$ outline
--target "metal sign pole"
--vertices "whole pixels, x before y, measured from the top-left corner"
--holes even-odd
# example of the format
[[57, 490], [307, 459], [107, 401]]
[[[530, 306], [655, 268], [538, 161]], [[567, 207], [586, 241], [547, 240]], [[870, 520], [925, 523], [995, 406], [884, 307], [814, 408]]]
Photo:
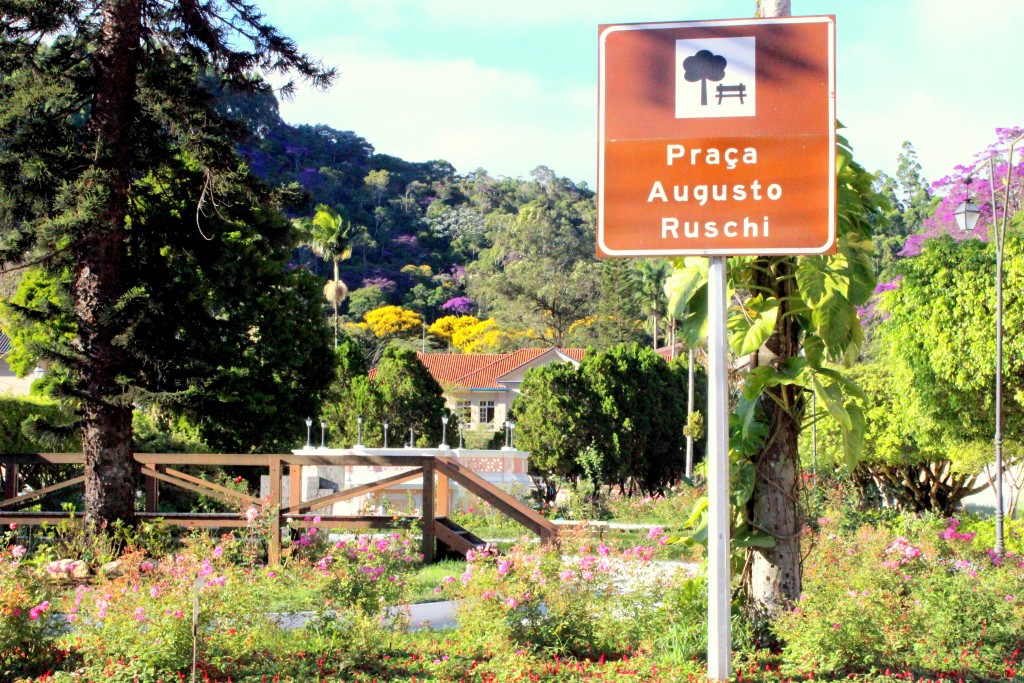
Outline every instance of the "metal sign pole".
[[711, 256], [709, 260], [708, 299], [708, 434], [707, 448], [709, 515], [708, 554], [709, 595], [708, 678], [714, 681], [726, 681], [730, 675], [731, 642], [730, 621], [731, 612], [728, 423], [729, 408], [728, 393], [726, 320], [727, 316], [727, 256]]

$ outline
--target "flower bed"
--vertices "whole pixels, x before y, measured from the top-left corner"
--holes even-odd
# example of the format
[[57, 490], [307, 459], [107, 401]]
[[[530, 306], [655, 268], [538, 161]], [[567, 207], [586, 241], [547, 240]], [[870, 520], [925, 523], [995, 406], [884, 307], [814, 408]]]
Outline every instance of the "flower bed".
[[[409, 633], [404, 629], [407, 611], [385, 619], [386, 607], [407, 601], [420, 560], [413, 551], [419, 540], [398, 532], [333, 541], [310, 529], [290, 544], [283, 567], [263, 567], [251, 551], [251, 537], [193, 535], [174, 553], [155, 559], [134, 548], [120, 556], [117, 575], [81, 581], [55, 580], [46, 567], [53, 559], [7, 540], [0, 557], [0, 681], [176, 681], [191, 677], [193, 601], [198, 594], [198, 674], [207, 681], [573, 681], [703, 681], [707, 587], [704, 577], [665, 570], [660, 534], [620, 550], [583, 536], [568, 535], [557, 550], [520, 542], [503, 554], [482, 551], [439, 582], [437, 595], [460, 600], [458, 629]], [[820, 531], [807, 536], [804, 594], [795, 609], [773, 623], [778, 649], [760, 651], [738, 606], [733, 619], [736, 680], [769, 681], [802, 680], [1014, 680], [1017, 674], [1024, 623], [1024, 557], [993, 557], [977, 544], [984, 535], [983, 523], [906, 518], [886, 527], [863, 526], [849, 533], [828, 519], [817, 520]], [[303, 623], [281, 616], [302, 611]]]

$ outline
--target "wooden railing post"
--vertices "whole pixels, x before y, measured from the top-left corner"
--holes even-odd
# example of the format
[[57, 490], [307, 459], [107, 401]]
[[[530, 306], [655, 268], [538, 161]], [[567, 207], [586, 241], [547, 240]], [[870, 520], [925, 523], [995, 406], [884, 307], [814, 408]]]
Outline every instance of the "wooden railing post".
[[7, 462], [4, 467], [3, 488], [3, 499], [8, 499], [16, 497], [19, 491], [18, 481], [19, 475], [19, 464], [12, 462]]
[[450, 481], [448, 477], [439, 471], [436, 471], [436, 498], [435, 513], [436, 517], [448, 517], [449, 513], [451, 489], [450, 488]]
[[289, 464], [289, 506], [293, 506], [302, 502], [302, 465]]
[[281, 546], [281, 533], [282, 529], [281, 520], [282, 498], [282, 462], [280, 456], [270, 458], [269, 469], [269, 479], [271, 514], [270, 519], [268, 557], [268, 564], [275, 565], [280, 564]]
[[422, 482], [422, 499], [421, 512], [423, 525], [422, 538], [422, 552], [425, 563], [433, 563], [436, 543], [434, 531], [435, 507], [434, 463], [430, 458], [424, 460]]
[[[152, 513], [158, 512], [159, 498], [159, 481], [154, 477], [147, 476], [145, 479], [145, 511]], [[153, 463], [146, 463], [144, 467], [149, 470], [158, 471], [158, 466]]]

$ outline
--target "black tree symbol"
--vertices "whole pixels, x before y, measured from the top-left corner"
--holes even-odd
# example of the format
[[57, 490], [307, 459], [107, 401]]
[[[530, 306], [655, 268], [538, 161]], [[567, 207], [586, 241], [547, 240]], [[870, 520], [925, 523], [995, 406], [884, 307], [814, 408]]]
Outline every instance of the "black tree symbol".
[[694, 55], [683, 59], [684, 77], [687, 82], [701, 82], [701, 106], [707, 106], [707, 81], [720, 81], [724, 78], [727, 61], [725, 57], [714, 54], [707, 50], [700, 50]]

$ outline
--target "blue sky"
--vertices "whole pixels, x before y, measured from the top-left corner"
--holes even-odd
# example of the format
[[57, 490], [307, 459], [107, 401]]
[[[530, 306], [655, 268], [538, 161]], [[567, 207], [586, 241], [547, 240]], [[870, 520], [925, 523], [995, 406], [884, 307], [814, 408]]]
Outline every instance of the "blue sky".
[[[282, 116], [290, 123], [321, 123], [360, 134], [380, 152], [415, 161], [445, 158], [462, 174], [483, 167], [496, 176], [525, 177], [539, 164], [593, 187], [596, 178], [597, 24], [749, 17], [755, 9], [751, 0], [262, 0], [258, 2], [269, 21], [297, 40], [303, 49], [339, 69], [340, 77], [326, 94], [302, 88], [293, 100], [282, 104]], [[1024, 27], [1024, 2], [1016, 0], [793, 0], [793, 14], [835, 14], [837, 19], [837, 112], [860, 162], [870, 170], [894, 172], [902, 141], [912, 141], [929, 181], [945, 175], [995, 140], [994, 128], [1024, 124], [1024, 77], [1020, 69], [1020, 34]]]

